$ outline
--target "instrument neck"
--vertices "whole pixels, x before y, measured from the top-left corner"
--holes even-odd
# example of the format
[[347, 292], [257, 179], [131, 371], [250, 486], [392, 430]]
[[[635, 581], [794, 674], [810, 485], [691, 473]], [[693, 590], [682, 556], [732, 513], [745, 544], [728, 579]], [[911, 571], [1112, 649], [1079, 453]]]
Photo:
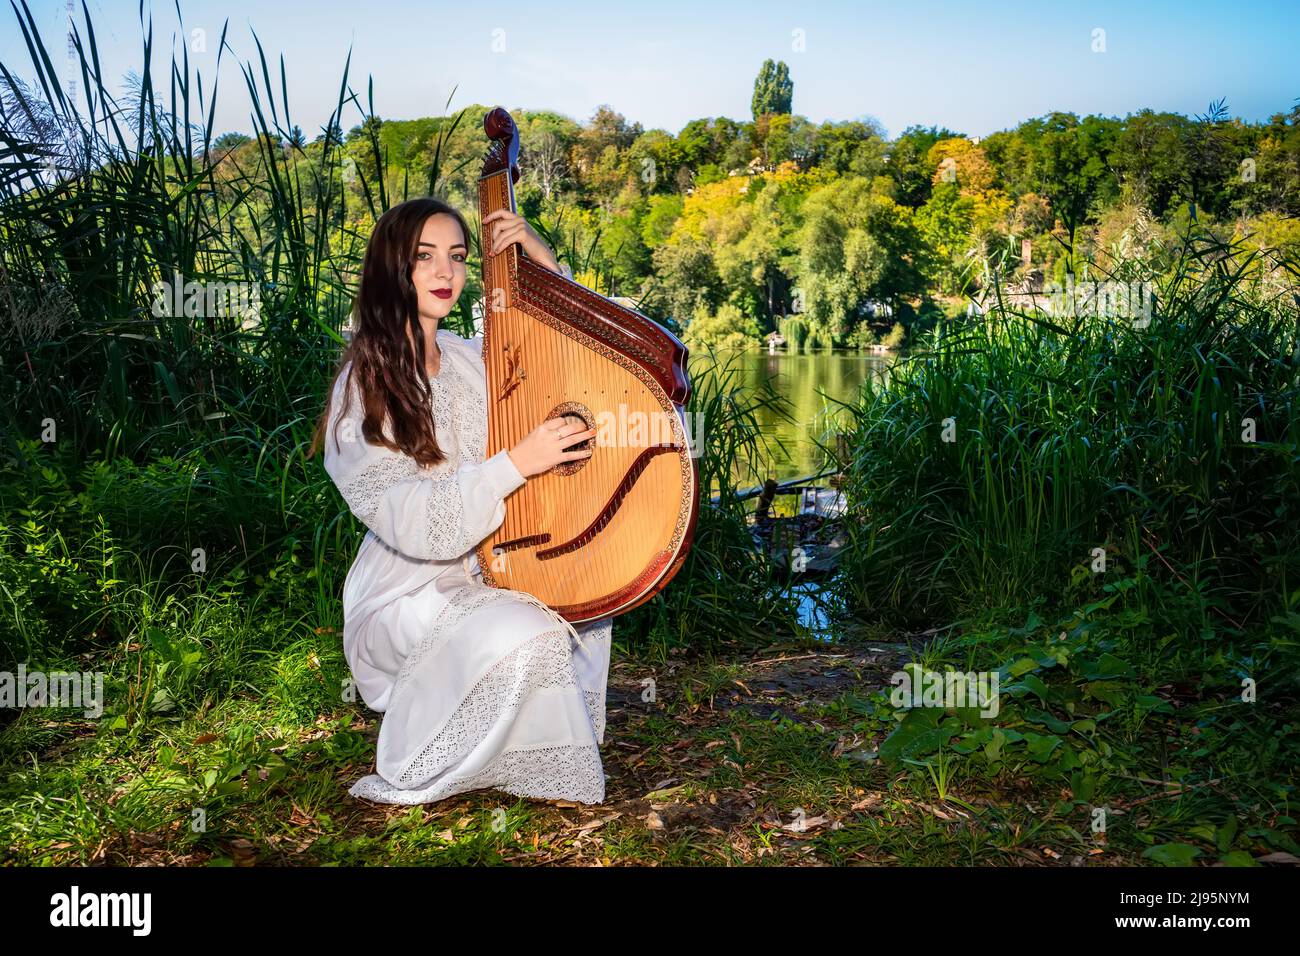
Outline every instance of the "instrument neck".
[[[520, 250], [518, 243], [513, 243], [500, 254], [494, 249], [490, 228], [480, 228], [484, 306], [484, 332], [494, 314], [511, 307], [512, 287], [510, 276], [517, 273]], [[480, 222], [490, 214], [500, 208], [515, 212], [513, 184], [509, 169], [479, 178]]]

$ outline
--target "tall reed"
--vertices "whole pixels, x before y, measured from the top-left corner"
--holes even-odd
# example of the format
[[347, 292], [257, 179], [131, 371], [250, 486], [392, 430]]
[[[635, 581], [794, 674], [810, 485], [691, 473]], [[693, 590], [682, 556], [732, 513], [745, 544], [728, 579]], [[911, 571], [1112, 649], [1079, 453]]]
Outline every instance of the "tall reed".
[[1190, 235], [1169, 271], [1153, 278], [1151, 322], [1094, 314], [1076, 302], [1065, 315], [999, 303], [982, 316], [940, 324], [917, 352], [894, 368], [887, 382], [869, 382], [851, 416], [854, 457], [848, 484], [854, 541], [846, 559], [844, 581], [858, 610], [904, 620], [949, 620], [961, 612], [1058, 598], [1071, 589], [1095, 590], [1145, 557], [1161, 576], [1201, 593], [1217, 624], [1239, 625], [1275, 606], [1300, 584], [1300, 415], [1294, 262], [1201, 235]]

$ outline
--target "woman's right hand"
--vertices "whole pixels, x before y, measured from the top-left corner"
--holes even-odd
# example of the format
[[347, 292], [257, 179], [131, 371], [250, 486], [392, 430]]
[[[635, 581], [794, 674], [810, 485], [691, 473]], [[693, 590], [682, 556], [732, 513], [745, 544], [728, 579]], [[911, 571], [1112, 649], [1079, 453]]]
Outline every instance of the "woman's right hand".
[[584, 429], [583, 424], [564, 418], [554, 418], [544, 422], [521, 440], [507, 453], [522, 476], [526, 478], [548, 471], [557, 464], [590, 457], [595, 449], [591, 448], [567, 452], [563, 449], [593, 438], [596, 434], [596, 429]]

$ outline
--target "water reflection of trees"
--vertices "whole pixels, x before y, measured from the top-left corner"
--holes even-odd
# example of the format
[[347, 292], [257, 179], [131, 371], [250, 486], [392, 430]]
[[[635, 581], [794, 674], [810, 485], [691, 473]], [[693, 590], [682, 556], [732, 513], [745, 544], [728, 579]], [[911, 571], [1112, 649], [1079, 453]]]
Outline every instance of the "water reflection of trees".
[[[767, 381], [785, 401], [781, 406], [769, 406], [758, 409], [756, 415], [768, 440], [769, 460], [765, 465], [768, 475], [736, 475], [737, 482], [758, 484], [767, 476], [783, 479], [812, 473], [822, 467], [824, 455], [813, 439], [820, 438], [826, 445], [834, 445], [830, 435], [838, 408], [831, 399], [852, 403], [868, 376], [883, 380], [897, 356], [868, 353], [864, 351], [838, 352], [819, 351], [769, 354], [764, 350], [751, 349], [739, 354], [734, 360], [742, 371], [744, 388], [759, 392]], [[692, 356], [690, 363], [692, 374], [699, 374], [708, 356]]]

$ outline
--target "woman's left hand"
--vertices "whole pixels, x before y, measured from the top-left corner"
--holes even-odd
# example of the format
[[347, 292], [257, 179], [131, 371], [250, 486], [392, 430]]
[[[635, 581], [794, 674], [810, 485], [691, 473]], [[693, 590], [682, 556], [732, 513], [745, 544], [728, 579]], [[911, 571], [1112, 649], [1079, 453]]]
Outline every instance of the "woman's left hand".
[[491, 228], [491, 245], [494, 252], [501, 252], [511, 244], [518, 242], [526, 255], [552, 271], [562, 273], [561, 268], [553, 252], [540, 236], [521, 215], [503, 208], [495, 210], [484, 217], [482, 221], [485, 228]]

